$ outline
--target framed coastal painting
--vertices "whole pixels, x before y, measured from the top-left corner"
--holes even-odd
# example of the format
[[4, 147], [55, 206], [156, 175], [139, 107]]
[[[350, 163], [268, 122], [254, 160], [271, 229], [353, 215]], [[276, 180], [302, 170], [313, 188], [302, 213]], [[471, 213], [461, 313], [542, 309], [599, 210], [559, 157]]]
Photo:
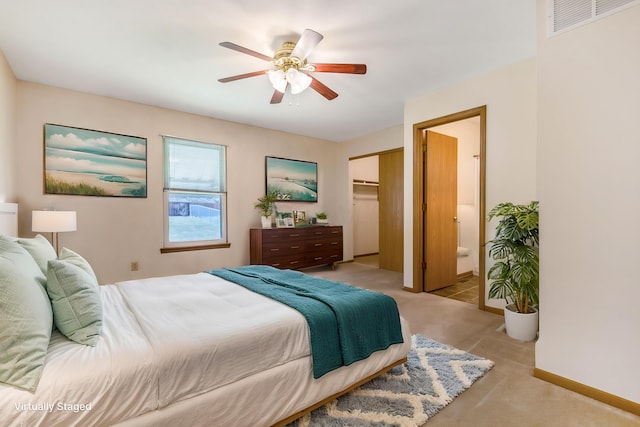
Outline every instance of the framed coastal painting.
[[147, 151], [146, 138], [53, 124], [44, 124], [44, 194], [55, 194], [101, 196], [143, 198], [147, 197]]
[[265, 169], [266, 173], [266, 193], [272, 192], [275, 193], [278, 201], [318, 202], [318, 193], [317, 182], [318, 178], [317, 163], [313, 162], [272, 157], [267, 156]]

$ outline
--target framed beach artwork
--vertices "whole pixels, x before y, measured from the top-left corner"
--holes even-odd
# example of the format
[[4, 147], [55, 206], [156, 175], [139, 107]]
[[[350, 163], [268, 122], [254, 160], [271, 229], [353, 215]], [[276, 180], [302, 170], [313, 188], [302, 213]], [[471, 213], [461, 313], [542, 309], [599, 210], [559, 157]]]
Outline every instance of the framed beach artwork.
[[147, 197], [147, 155], [146, 138], [52, 124], [44, 124], [44, 194], [82, 195], [143, 198]]
[[318, 198], [317, 187], [317, 163], [313, 162], [272, 157], [266, 157], [266, 191], [275, 193], [278, 201], [286, 201], [317, 202]]

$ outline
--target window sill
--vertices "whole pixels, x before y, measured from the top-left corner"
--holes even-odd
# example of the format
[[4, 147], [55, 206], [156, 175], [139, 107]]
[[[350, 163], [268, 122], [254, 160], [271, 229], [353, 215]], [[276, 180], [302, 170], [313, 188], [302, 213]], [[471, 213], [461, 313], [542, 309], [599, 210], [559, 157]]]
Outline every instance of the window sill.
[[225, 244], [205, 245], [194, 246], [174, 247], [164, 247], [159, 250], [163, 254], [168, 253], [183, 252], [187, 251], [204, 250], [215, 249], [228, 248], [232, 245], [229, 243], [223, 243]]

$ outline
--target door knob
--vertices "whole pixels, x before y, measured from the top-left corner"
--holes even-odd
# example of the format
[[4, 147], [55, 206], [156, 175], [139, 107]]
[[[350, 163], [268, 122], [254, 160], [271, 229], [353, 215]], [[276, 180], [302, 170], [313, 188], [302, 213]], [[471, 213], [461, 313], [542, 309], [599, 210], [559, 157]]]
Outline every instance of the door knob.
[[454, 216], [453, 219], [455, 223], [457, 220], [457, 216]]

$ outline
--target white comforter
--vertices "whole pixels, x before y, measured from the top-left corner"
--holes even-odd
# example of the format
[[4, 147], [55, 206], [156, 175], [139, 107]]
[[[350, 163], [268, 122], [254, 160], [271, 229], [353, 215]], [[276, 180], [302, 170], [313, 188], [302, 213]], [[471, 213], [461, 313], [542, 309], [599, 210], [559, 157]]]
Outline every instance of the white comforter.
[[[109, 425], [147, 415], [173, 413], [166, 409], [186, 407], [182, 402], [198, 402], [201, 397], [211, 395], [219, 402], [224, 396], [224, 385], [233, 390], [242, 385], [250, 391], [253, 378], [265, 377], [265, 372], [276, 374], [287, 371], [287, 365], [295, 366], [295, 375], [311, 378], [308, 331], [304, 317], [293, 309], [212, 275], [200, 273], [123, 282], [101, 287], [104, 315], [102, 335], [96, 347], [88, 347], [71, 342], [57, 332], [53, 334], [45, 368], [35, 394], [0, 384], [0, 418], [2, 425], [30, 426]], [[381, 359], [372, 369], [378, 369], [406, 354], [408, 343], [396, 350], [389, 361]], [[292, 409], [300, 410], [309, 396], [297, 402], [291, 402]], [[345, 376], [335, 370], [320, 385], [327, 383], [333, 373], [335, 377]], [[372, 372], [363, 366], [355, 376]], [[273, 415], [276, 422], [282, 414], [280, 410]], [[263, 385], [278, 382], [271, 378]], [[215, 417], [221, 409], [214, 409]], [[140, 420], [153, 420], [144, 416]]]

